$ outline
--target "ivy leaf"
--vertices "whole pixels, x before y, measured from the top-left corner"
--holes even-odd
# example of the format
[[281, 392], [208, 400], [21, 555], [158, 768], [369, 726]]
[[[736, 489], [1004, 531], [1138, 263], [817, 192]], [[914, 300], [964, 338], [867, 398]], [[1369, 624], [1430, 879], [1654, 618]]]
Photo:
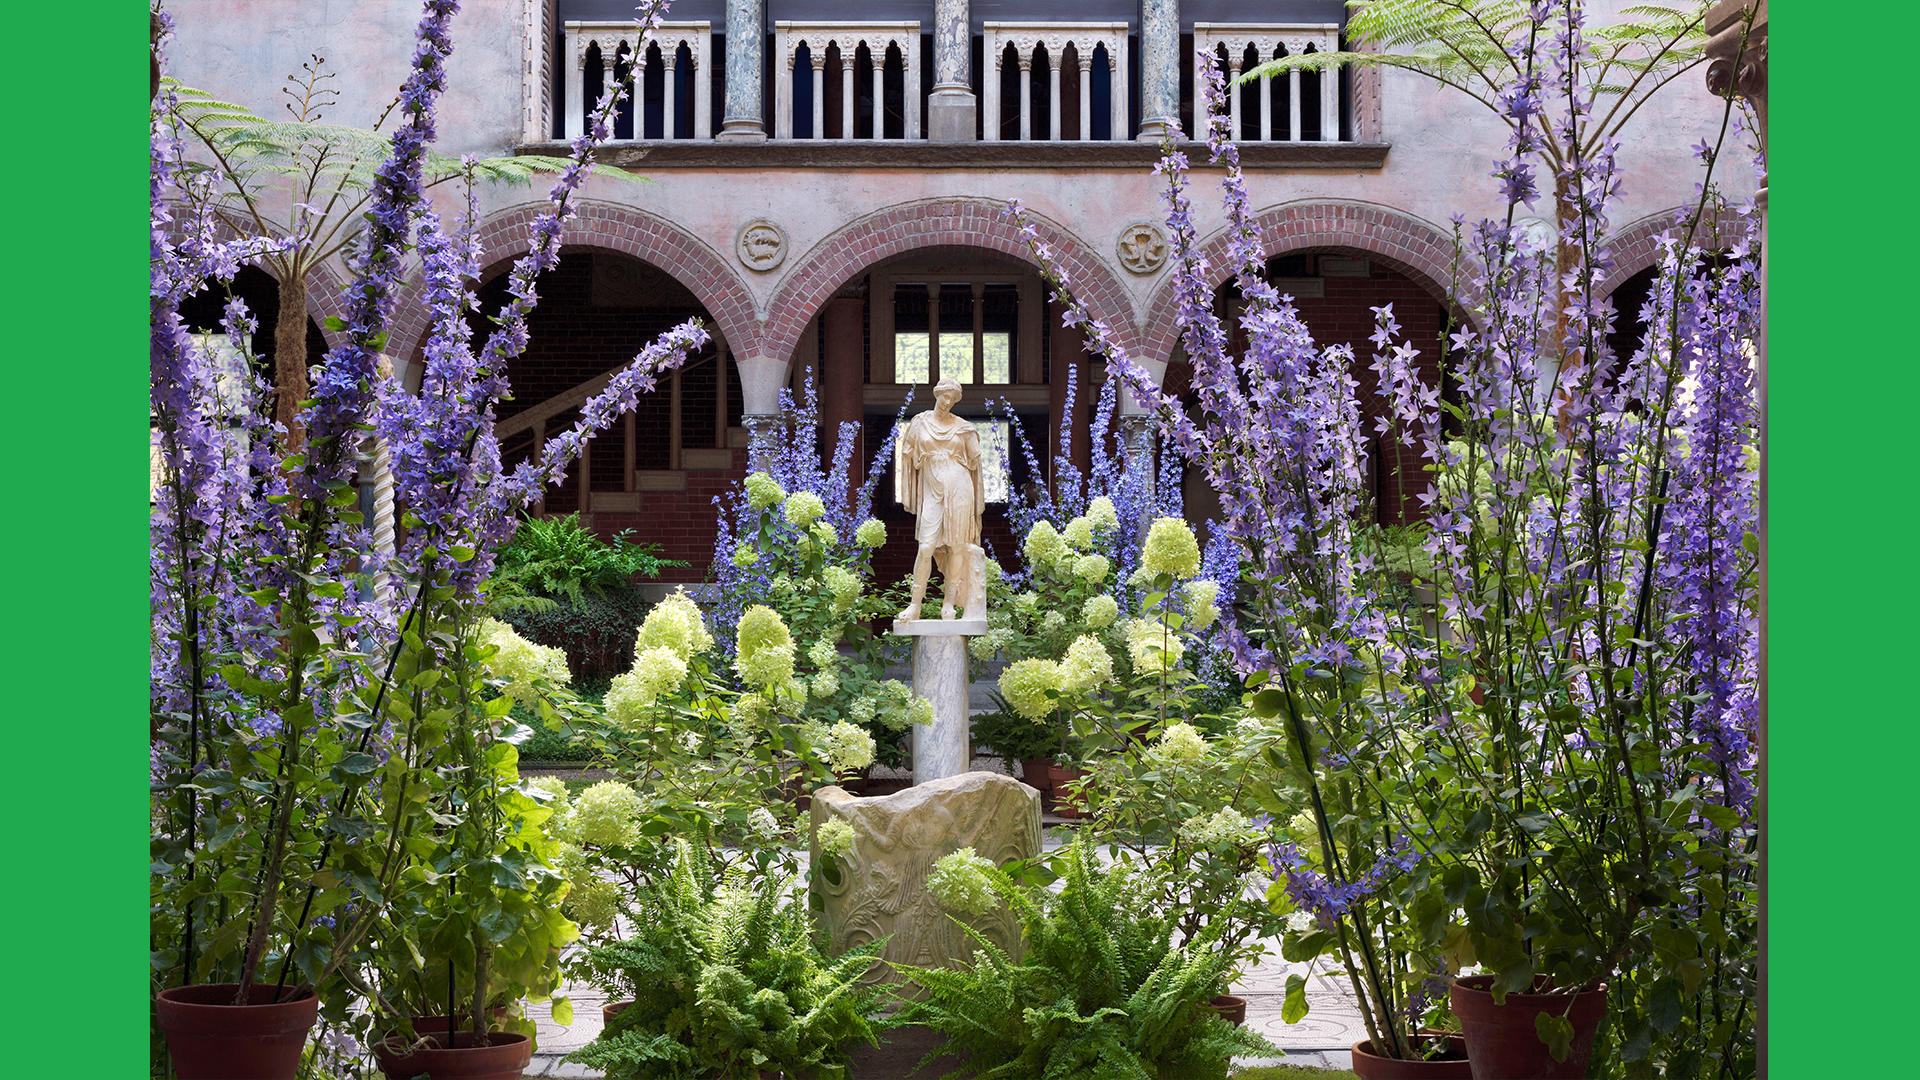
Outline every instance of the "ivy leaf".
[[553, 1022], [564, 1027], [573, 1024], [574, 1011], [569, 998], [562, 996], [553, 998], [551, 1011]]
[[1565, 1062], [1570, 1054], [1570, 1043], [1574, 1031], [1572, 1023], [1564, 1017], [1544, 1011], [1536, 1014], [1535, 1023], [1536, 1032], [1545, 1043], [1556, 1062]]

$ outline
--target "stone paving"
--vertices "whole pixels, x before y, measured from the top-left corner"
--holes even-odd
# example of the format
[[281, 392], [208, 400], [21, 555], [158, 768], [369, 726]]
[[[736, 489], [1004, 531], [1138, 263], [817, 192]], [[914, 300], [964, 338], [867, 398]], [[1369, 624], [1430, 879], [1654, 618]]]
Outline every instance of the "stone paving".
[[[1296, 1024], [1287, 1024], [1280, 1019], [1288, 975], [1307, 972], [1306, 965], [1289, 963], [1279, 956], [1277, 942], [1270, 945], [1270, 954], [1240, 978], [1231, 991], [1248, 999], [1247, 1024], [1285, 1051], [1285, 1058], [1242, 1060], [1244, 1065], [1283, 1063], [1318, 1068], [1347, 1068], [1350, 1064], [1350, 1045], [1366, 1037], [1353, 995], [1347, 983], [1323, 971], [1307, 976], [1308, 1016]], [[602, 1074], [559, 1059], [588, 1042], [601, 1030], [604, 995], [590, 986], [578, 985], [566, 988], [574, 1010], [573, 1024], [564, 1026], [553, 1023], [548, 1005], [529, 1006], [529, 1015], [536, 1021], [538, 1050], [525, 1075], [545, 1077], [596, 1077]], [[1064, 842], [1069, 832], [1049, 815], [1045, 847], [1051, 850]], [[983, 759], [980, 764], [988, 769], [995, 767]]]

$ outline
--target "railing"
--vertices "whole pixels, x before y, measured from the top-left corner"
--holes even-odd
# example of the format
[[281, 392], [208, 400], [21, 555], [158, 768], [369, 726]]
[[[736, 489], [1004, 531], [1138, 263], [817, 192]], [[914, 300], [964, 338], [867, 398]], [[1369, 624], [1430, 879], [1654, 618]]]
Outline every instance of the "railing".
[[[638, 65], [634, 75], [633, 139], [648, 139], [648, 117], [658, 108], [660, 140], [712, 138], [711, 109], [713, 66], [711, 59], [711, 22], [664, 22], [644, 52], [639, 52], [639, 35], [633, 23], [568, 21], [564, 26], [567, 69], [564, 131], [569, 141], [584, 133], [587, 113], [597, 96], [588, 97], [586, 84], [590, 58], [599, 62], [602, 72], [601, 87], [618, 67]], [[653, 65], [662, 65], [661, 91], [657, 96], [647, 92], [647, 72]], [[680, 104], [691, 98], [691, 116]]]
[[[826, 139], [826, 72], [831, 54], [837, 55], [841, 97], [840, 138], [858, 138], [856, 67], [868, 68], [871, 124], [868, 139], [885, 139], [887, 109], [886, 70], [892, 56], [901, 76], [902, 93], [897, 101], [903, 139], [920, 139], [920, 24], [916, 22], [810, 22], [775, 21], [775, 90], [774, 139], [794, 139], [801, 86], [796, 82], [806, 76], [799, 63], [802, 48], [806, 49], [806, 66], [812, 69], [807, 87], [809, 121], [806, 138]], [[857, 61], [862, 49], [868, 54], [864, 66]]]
[[[1212, 53], [1223, 60], [1230, 79], [1266, 61], [1286, 56], [1337, 51], [1340, 27], [1336, 24], [1252, 24], [1194, 23], [1195, 50]], [[1287, 74], [1285, 134], [1279, 134], [1271, 79], [1261, 79], [1253, 96], [1257, 105], [1259, 141], [1306, 141], [1302, 118], [1303, 76], [1297, 69]], [[1316, 75], [1307, 75], [1318, 95], [1318, 142], [1341, 141], [1340, 104], [1340, 70], [1328, 69]], [[1243, 133], [1243, 100], [1248, 96], [1240, 87], [1230, 91], [1232, 136], [1236, 141], [1251, 138]], [[1204, 95], [1195, 93], [1194, 101], [1204, 101]]]
[[983, 137], [987, 140], [1003, 139], [1002, 76], [1010, 54], [1019, 71], [1018, 140], [1034, 140], [1031, 68], [1042, 63], [1048, 70], [1047, 141], [1062, 141], [1062, 67], [1068, 47], [1072, 48], [1078, 72], [1078, 139], [1091, 141], [1095, 125], [1092, 106], [1097, 50], [1105, 52], [1104, 71], [1109, 103], [1109, 139], [1124, 140], [1131, 136], [1128, 120], [1128, 25], [1125, 21], [1105, 23], [1042, 23], [984, 22], [983, 27], [983, 52], [986, 70], [982, 73]]

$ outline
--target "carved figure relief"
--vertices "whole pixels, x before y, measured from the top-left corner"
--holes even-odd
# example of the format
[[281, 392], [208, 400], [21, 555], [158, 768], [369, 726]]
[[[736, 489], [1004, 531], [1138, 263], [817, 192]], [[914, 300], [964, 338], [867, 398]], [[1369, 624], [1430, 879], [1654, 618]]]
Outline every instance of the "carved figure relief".
[[[816, 793], [812, 811], [815, 828], [833, 816], [849, 821], [855, 832], [854, 849], [814, 879], [833, 955], [888, 937], [881, 961], [865, 977], [869, 985], [890, 980], [889, 962], [926, 966], [948, 965], [971, 957], [974, 943], [925, 887], [935, 860], [968, 845], [997, 866], [1039, 854], [1041, 840], [1037, 792], [1004, 775], [975, 772], [940, 780], [883, 798], [856, 798], [833, 786]], [[969, 924], [997, 946], [1017, 956], [1021, 945], [1019, 926], [1009, 911], [1000, 908], [969, 920]]]
[[1136, 222], [1123, 229], [1117, 245], [1117, 252], [1122, 264], [1128, 271], [1138, 274], [1149, 274], [1158, 270], [1165, 262], [1168, 255], [1168, 244], [1160, 227], [1152, 222]]
[[763, 272], [772, 270], [779, 266], [784, 259], [787, 242], [783, 231], [775, 224], [765, 219], [757, 219], [744, 226], [738, 236], [736, 246], [737, 257], [743, 265], [750, 269]]

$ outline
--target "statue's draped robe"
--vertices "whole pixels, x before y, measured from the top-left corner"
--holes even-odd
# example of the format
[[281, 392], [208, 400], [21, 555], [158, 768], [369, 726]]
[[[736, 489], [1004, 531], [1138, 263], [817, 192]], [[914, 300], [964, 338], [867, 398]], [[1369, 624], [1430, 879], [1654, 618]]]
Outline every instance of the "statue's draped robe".
[[915, 537], [918, 544], [961, 554], [980, 543], [980, 493], [977, 487], [981, 456], [979, 433], [971, 421], [951, 415], [943, 422], [938, 413], [930, 411], [915, 416], [896, 443], [896, 470], [902, 481], [903, 505], [916, 515]]

